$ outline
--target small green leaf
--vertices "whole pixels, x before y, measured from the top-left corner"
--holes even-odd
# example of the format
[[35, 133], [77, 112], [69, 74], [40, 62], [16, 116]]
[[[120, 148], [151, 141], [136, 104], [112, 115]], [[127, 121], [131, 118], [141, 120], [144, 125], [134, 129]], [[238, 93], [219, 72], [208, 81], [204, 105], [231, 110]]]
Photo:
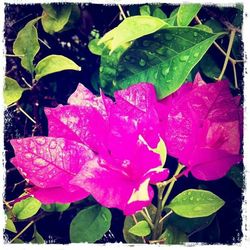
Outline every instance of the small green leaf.
[[153, 12], [153, 16], [156, 17], [160, 18], [161, 19], [167, 19], [167, 15], [159, 8], [156, 8]]
[[227, 177], [233, 181], [239, 188], [243, 188], [243, 178], [244, 180], [242, 170], [238, 167], [240, 166], [235, 165], [235, 166], [231, 168], [229, 172], [227, 173]]
[[190, 23], [193, 19], [198, 13], [201, 8], [201, 4], [181, 4], [178, 10], [177, 17], [177, 22], [178, 26], [186, 26], [190, 24]]
[[218, 33], [223, 32], [225, 31], [223, 27], [220, 22], [217, 21], [213, 19], [211, 19], [207, 21], [203, 24], [211, 28], [214, 33]]
[[21, 60], [21, 65], [32, 74], [34, 70], [34, 68], [33, 61], [35, 56], [38, 52], [40, 48], [39, 42], [38, 41], [38, 37], [37, 30], [34, 25], [41, 18], [39, 17], [37, 18], [32, 20], [26, 24], [24, 28], [19, 31], [13, 45], [13, 53], [18, 56]]
[[213, 31], [210, 27], [203, 24], [199, 24], [194, 26], [192, 27], [194, 27], [202, 30], [210, 33], [213, 33]]
[[102, 238], [103, 235], [109, 230], [111, 222], [111, 212], [107, 208], [99, 206], [100, 205], [96, 205], [92, 206], [82, 210], [75, 216], [70, 225], [70, 239], [72, 243], [77, 243], [84, 242], [93, 243]]
[[128, 232], [134, 235], [139, 236], [148, 236], [151, 232], [151, 230], [148, 223], [144, 220], [140, 221], [132, 227], [130, 228]]
[[127, 18], [114, 29], [104, 35], [104, 37], [100, 39], [99, 44], [104, 43], [109, 40], [111, 40], [111, 42], [110, 49], [111, 49], [110, 53], [111, 53], [117, 48], [125, 43], [129, 42], [146, 35], [149, 34], [153, 33], [158, 30], [162, 28], [164, 26], [166, 26], [166, 23], [162, 20], [158, 18], [149, 16], [133, 16]]
[[36, 66], [35, 70], [36, 74], [35, 79], [38, 80], [43, 77], [50, 74], [66, 70], [73, 70], [80, 71], [81, 69], [82, 68], [68, 58], [61, 55], [51, 55], [44, 58], [40, 61], [38, 63]]
[[7, 106], [19, 100], [22, 95], [23, 91], [27, 90], [25, 88], [21, 88], [17, 82], [17, 81], [9, 77], [5, 77], [5, 82], [3, 94], [4, 94], [4, 102]]
[[33, 238], [31, 242], [31, 243], [40, 244], [44, 244], [45, 242], [45, 241], [41, 235], [41, 234], [38, 233], [36, 229], [34, 231]]
[[65, 204], [53, 203], [55, 204], [43, 205], [41, 207], [42, 209], [47, 212], [61, 212], [65, 211], [70, 207], [70, 203]]
[[18, 233], [17, 232], [15, 225], [11, 219], [7, 218], [5, 228], [7, 230], [14, 233]]
[[200, 63], [200, 67], [202, 71], [203, 74], [212, 79], [217, 79], [221, 72], [221, 70], [218, 66], [216, 61], [215, 61], [211, 55], [207, 54], [202, 58], [202, 59]]
[[220, 209], [224, 204], [225, 202], [220, 198], [211, 192], [210, 191], [200, 190], [190, 189], [184, 191], [176, 196], [170, 203], [167, 207], [171, 209], [177, 214], [184, 217], [189, 218], [205, 217], [210, 215], [214, 213]]
[[91, 52], [92, 53], [96, 55], [97, 55], [101, 56], [103, 51], [104, 47], [102, 44], [98, 45], [98, 43], [100, 39], [96, 38], [97, 39], [93, 39], [89, 42], [88, 47]]
[[21, 220], [26, 219], [31, 217], [37, 213], [41, 206], [41, 202], [36, 199], [32, 197], [30, 197], [16, 203], [15, 204], [13, 208], [13, 213], [17, 218]]
[[154, 83], [159, 98], [161, 99], [169, 95], [178, 89], [184, 82], [191, 71], [200, 60], [212, 44], [222, 33], [217, 34], [209, 33], [199, 29], [190, 27], [168, 27], [152, 34], [136, 40], [122, 55], [116, 68], [112, 68], [117, 72], [115, 82], [118, 88], [122, 88], [124, 89], [131, 85], [141, 82], [149, 82]]
[[[125, 221], [124, 219], [123, 234], [124, 238], [127, 243], [143, 243], [143, 238], [130, 233], [129, 231], [131, 228], [132, 227], [136, 225], [136, 224], [134, 221], [132, 216], [126, 216]], [[147, 207], [147, 209], [152, 221], [154, 221], [155, 216], [156, 212], [156, 207], [152, 205], [151, 205]], [[144, 218], [139, 211], [138, 213], [135, 214], [135, 216], [138, 222], [143, 221], [144, 219]], [[146, 240], [148, 238], [149, 239], [150, 237], [151, 236], [147, 237], [146, 236]]]
[[62, 31], [65, 25], [68, 23], [72, 9], [72, 5], [68, 4], [43, 4], [42, 6], [44, 10], [42, 16], [41, 22], [44, 29], [47, 33], [51, 34]]
[[165, 240], [164, 243], [167, 244], [182, 244], [189, 241], [187, 235], [182, 231], [172, 226], [167, 226], [167, 227], [163, 233], [159, 238], [159, 240]]
[[140, 10], [140, 15], [145, 16], [150, 16], [151, 11], [150, 10], [150, 6], [148, 5], [144, 5], [142, 6], [141, 6], [139, 10]]
[[24, 242], [24, 241], [18, 238], [16, 239], [11, 243], [14, 244], [23, 244]]

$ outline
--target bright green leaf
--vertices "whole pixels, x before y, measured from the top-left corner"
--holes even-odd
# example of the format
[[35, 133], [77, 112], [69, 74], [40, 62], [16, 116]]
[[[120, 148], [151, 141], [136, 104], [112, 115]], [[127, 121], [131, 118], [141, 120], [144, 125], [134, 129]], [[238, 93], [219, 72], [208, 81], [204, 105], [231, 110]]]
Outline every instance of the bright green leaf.
[[70, 203], [64, 204], [54, 203], [52, 204], [46, 205], [42, 205], [41, 207], [44, 211], [49, 212], [61, 212], [65, 211], [70, 207]]
[[66, 70], [73, 70], [80, 71], [81, 69], [82, 68], [68, 58], [61, 55], [51, 55], [44, 58], [40, 61], [38, 63], [36, 66], [35, 70], [36, 74], [35, 79], [38, 80], [43, 77], [50, 74]]
[[146, 16], [150, 16], [151, 11], [150, 10], [150, 6], [148, 5], [144, 5], [140, 7], [140, 15], [141, 15], [144, 16], [142, 15]]
[[176, 196], [170, 203], [167, 207], [171, 209], [177, 214], [184, 217], [189, 218], [205, 217], [210, 215], [214, 213], [220, 209], [224, 204], [224, 201], [220, 198], [214, 194], [212, 192], [203, 190], [190, 189], [184, 191]]
[[69, 20], [72, 9], [72, 5], [68, 4], [43, 4], [42, 6], [44, 10], [42, 16], [41, 22], [44, 29], [47, 33], [52, 34], [56, 32], [60, 32], [68, 22]]
[[217, 79], [221, 72], [221, 70], [218, 66], [216, 61], [215, 61], [211, 55], [207, 54], [202, 58], [202, 59], [200, 63], [200, 67], [202, 71], [203, 74], [212, 79]]
[[125, 43], [129, 42], [146, 35], [149, 34], [153, 33], [158, 30], [162, 28], [164, 26], [166, 26], [166, 23], [162, 20], [158, 18], [149, 16], [133, 16], [127, 18], [114, 29], [104, 35], [104, 37], [100, 39], [99, 44], [104, 43], [109, 40], [111, 40], [111, 42], [110, 49], [111, 49], [110, 53], [111, 53], [117, 48]]
[[201, 4], [181, 4], [178, 10], [177, 17], [177, 22], [178, 26], [186, 26], [190, 24], [190, 23], [193, 19], [198, 13], [201, 8]]
[[244, 179], [242, 171], [239, 167], [240, 166], [235, 165], [235, 166], [231, 168], [229, 172], [227, 173], [227, 177], [233, 181], [239, 188], [243, 188], [243, 183], [244, 185], [243, 181]]
[[100, 55], [98, 56], [102, 55], [102, 54], [104, 48], [103, 44], [98, 45], [98, 43], [100, 39], [96, 38], [97, 39], [93, 39], [89, 42], [88, 47], [91, 52], [92, 53], [96, 55]]
[[172, 226], [167, 226], [165, 230], [159, 238], [159, 240], [164, 240], [164, 244], [182, 244], [189, 241], [187, 235], [182, 231]]
[[134, 235], [139, 236], [148, 236], [151, 232], [151, 230], [148, 223], [144, 220], [140, 221], [132, 227], [130, 228], [128, 232]]
[[36, 199], [32, 197], [30, 197], [16, 203], [15, 204], [13, 208], [13, 213], [17, 218], [21, 220], [29, 218], [33, 216], [37, 213], [41, 206], [41, 202]]
[[5, 77], [5, 84], [3, 93], [4, 97], [4, 102], [7, 106], [19, 100], [22, 95], [23, 91], [27, 89], [25, 89], [20, 87], [16, 80], [13, 79], [9, 77]]
[[26, 24], [24, 28], [19, 31], [13, 45], [13, 53], [18, 56], [21, 60], [21, 65], [32, 74], [34, 70], [34, 68], [33, 61], [35, 56], [38, 52], [40, 48], [39, 42], [38, 41], [38, 37], [37, 30], [34, 25], [41, 18], [39, 17], [37, 18], [32, 20]]
[[107, 208], [99, 206], [100, 205], [95, 205], [90, 207], [89, 207], [80, 211], [74, 218], [71, 223], [70, 228], [70, 239], [72, 243], [77, 243], [84, 242], [93, 243], [102, 238], [103, 235], [109, 230], [111, 222], [111, 212]]
[[11, 219], [7, 218], [5, 228], [7, 230], [14, 233], [18, 233], [17, 232], [15, 225]]
[[178, 89], [184, 82], [191, 71], [194, 67], [201, 59], [211, 45], [221, 34], [216, 34], [210, 33], [191, 27], [169, 27], [155, 33], [136, 40], [122, 55], [119, 62], [118, 67], [114, 68], [113, 70], [117, 69], [116, 78], [115, 82], [118, 88], [125, 88], [136, 83], [143, 82], [150, 82], [155, 84], [158, 96], [161, 99], [169, 95]]
[[156, 17], [160, 18], [161, 19], [167, 19], [167, 15], [159, 8], [156, 8], [153, 12], [153, 16]]
[[[132, 216], [126, 216], [125, 221], [124, 219], [123, 234], [124, 238], [127, 243], [143, 243], [143, 241], [142, 237], [137, 236], [130, 233], [129, 231], [131, 228], [131, 227], [135, 226], [136, 223], [134, 221]], [[155, 217], [156, 211], [156, 207], [152, 205], [150, 205], [147, 209], [152, 220], [153, 222]], [[138, 222], [139, 222], [145, 219], [144, 218], [141, 214], [140, 212], [139, 212], [135, 214], [135, 216]]]
[[194, 27], [202, 30], [210, 33], [213, 33], [213, 31], [210, 27], [203, 24], [199, 24], [194, 26], [192, 27]]

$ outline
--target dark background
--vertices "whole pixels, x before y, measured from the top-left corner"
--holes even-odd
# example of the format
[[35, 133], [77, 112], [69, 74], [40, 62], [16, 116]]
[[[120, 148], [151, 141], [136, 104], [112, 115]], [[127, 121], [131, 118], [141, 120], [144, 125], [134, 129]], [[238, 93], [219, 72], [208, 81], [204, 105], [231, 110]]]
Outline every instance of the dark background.
[[[27, 185], [19, 173], [8, 160], [15, 155], [9, 141], [13, 138], [26, 137], [33, 135], [47, 135], [47, 122], [44, 112], [44, 107], [55, 107], [59, 104], [65, 104], [68, 98], [75, 89], [78, 83], [82, 83], [95, 93], [97, 93], [98, 87], [95, 76], [100, 64], [99, 57], [92, 54], [87, 47], [89, 40], [93, 38], [91, 32], [94, 28], [100, 32], [100, 36], [119, 24], [119, 10], [117, 6], [108, 6], [92, 4], [80, 4], [81, 16], [75, 29], [53, 35], [44, 32], [39, 21], [38, 28], [38, 36], [49, 44], [50, 49], [40, 43], [41, 48], [35, 59], [35, 63], [50, 54], [61, 54], [70, 58], [83, 68], [82, 72], [65, 71], [53, 74], [43, 78], [30, 90], [25, 91], [18, 103], [25, 111], [35, 118], [37, 123], [36, 127], [21, 113], [16, 111], [16, 107], [12, 107], [5, 110], [5, 128], [4, 133], [6, 156], [6, 201], [13, 200], [19, 196]], [[185, 189], [202, 187], [215, 193], [225, 201], [225, 205], [217, 214], [211, 225], [204, 230], [191, 236], [190, 241], [213, 243], [223, 243], [230, 244], [240, 242], [242, 235], [241, 227], [242, 223], [241, 210], [243, 197], [241, 189], [237, 187], [233, 181], [226, 177], [216, 181], [205, 182], [199, 181], [189, 176], [188, 178], [182, 177], [173, 190], [172, 197]], [[63, 213], [50, 213], [36, 222], [37, 231], [41, 234], [48, 243], [69, 243], [69, 226], [76, 213], [87, 205], [94, 203], [93, 199], [89, 198], [89, 200], [72, 205], [70, 209]], [[5, 28], [4, 32], [6, 49], [6, 54], [13, 54], [12, 47], [18, 32], [30, 20], [41, 15], [42, 11], [41, 5], [12, 5], [5, 5]], [[111, 229], [99, 242], [124, 242], [122, 231], [124, 218], [123, 213], [116, 209], [111, 209], [113, 216]], [[6, 75], [17, 80], [21, 87], [26, 87], [22, 77], [31, 84], [31, 76], [21, 67], [19, 58], [7, 57], [6, 62]], [[198, 16], [204, 21], [211, 18], [211, 12], [220, 19], [221, 15], [231, 22], [236, 12], [235, 8], [203, 7]], [[213, 47], [208, 51], [222, 67], [225, 58]], [[234, 94], [242, 93], [242, 67], [237, 66], [240, 91], [234, 91]], [[131, 14], [139, 14], [139, 4], [138, 5], [124, 6], [124, 10], [129, 10]], [[31, 240], [33, 232], [32, 226], [20, 238], [26, 242]], [[169, 157], [166, 164], [174, 172], [177, 163], [175, 159]], [[162, 8], [168, 16], [176, 6], [163, 4]], [[226, 75], [233, 83], [233, 75], [231, 67], [227, 68]], [[25, 221], [16, 223], [18, 232], [28, 223]], [[229, 40], [225, 37], [218, 42], [226, 48]], [[13, 238], [14, 234], [6, 231], [7, 237]]]

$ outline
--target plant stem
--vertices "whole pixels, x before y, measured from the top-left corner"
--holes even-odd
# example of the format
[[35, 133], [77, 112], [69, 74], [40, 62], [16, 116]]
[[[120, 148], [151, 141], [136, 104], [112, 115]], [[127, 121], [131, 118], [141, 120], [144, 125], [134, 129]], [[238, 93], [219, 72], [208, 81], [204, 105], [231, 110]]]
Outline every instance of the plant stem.
[[28, 118], [35, 124], [36, 124], [36, 121], [30, 116], [19, 106], [18, 105], [18, 110], [19, 110]]
[[9, 243], [12, 243], [14, 241], [24, 233], [34, 222], [34, 220], [33, 220], [28, 224], [14, 237]]
[[28, 83], [24, 77], [21, 77], [21, 78], [30, 89], [32, 89], [32, 86]]
[[20, 55], [10, 54], [5, 54], [6, 57], [24, 57], [24, 55]]
[[124, 19], [126, 19], [126, 16], [120, 4], [118, 4], [118, 7], [123, 18]]
[[230, 38], [228, 47], [226, 56], [222, 70], [220, 76], [219, 75], [218, 80], [221, 80], [225, 72], [229, 59], [233, 43], [236, 31], [237, 30], [232, 30], [230, 34]]
[[49, 49], [51, 49], [51, 48], [47, 43], [42, 40], [43, 39], [38, 38], [39, 41], [43, 44]]
[[174, 212], [172, 210], [168, 212], [159, 222], [160, 224], [162, 222]]
[[151, 220], [143, 210], [140, 211], [140, 212], [149, 225], [152, 231], [154, 228], [154, 226]]
[[[177, 176], [179, 176], [179, 174], [184, 167], [183, 165], [179, 163], [175, 173], [173, 177], [169, 180], [171, 180], [170, 183], [170, 184], [164, 197], [162, 201], [162, 208], [160, 209], [163, 209], [173, 187], [177, 179]], [[181, 174], [180, 176], [182, 176]]]

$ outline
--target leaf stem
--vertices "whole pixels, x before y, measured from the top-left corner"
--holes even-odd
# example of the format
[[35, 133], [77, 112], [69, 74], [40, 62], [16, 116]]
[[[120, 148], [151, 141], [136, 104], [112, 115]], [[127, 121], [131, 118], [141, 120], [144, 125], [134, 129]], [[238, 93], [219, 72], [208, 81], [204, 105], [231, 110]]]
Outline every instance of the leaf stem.
[[123, 18], [124, 19], [126, 19], [126, 16], [123, 9], [122, 8], [120, 4], [118, 4], [118, 7]]
[[43, 39], [38, 38], [39, 41], [49, 49], [51, 49], [51, 48], [47, 43], [42, 40]]
[[11, 241], [8, 243], [12, 243], [14, 241], [24, 233], [34, 222], [34, 220], [33, 220], [25, 226]]
[[228, 47], [225, 60], [224, 63], [220, 76], [219, 75], [218, 80], [221, 80], [224, 74], [227, 67], [227, 66], [229, 59], [231, 51], [233, 45], [234, 37], [235, 39], [236, 30], [233, 29], [230, 34], [230, 38]]
[[151, 220], [143, 210], [140, 211], [140, 212], [149, 225], [152, 230], [154, 229], [154, 226]]
[[162, 222], [174, 212], [172, 210], [170, 211], [163, 217], [162, 218], [159, 222], [160, 224]]
[[24, 77], [21, 77], [21, 78], [30, 89], [33, 87], [28, 83]]
[[[169, 186], [165, 195], [162, 201], [162, 209], [163, 209], [173, 187], [178, 178], [184, 174], [180, 174], [181, 170], [186, 166], [183, 166], [183, 165], [179, 163], [177, 168], [173, 176], [170, 180], [168, 180], [167, 184], [169, 184]], [[165, 183], [164, 185], [166, 185]]]
[[20, 55], [10, 54], [5, 54], [6, 57], [24, 57], [24, 55]]
[[36, 124], [36, 121], [29, 115], [19, 106], [18, 105], [18, 110], [19, 110], [28, 118], [35, 124]]

